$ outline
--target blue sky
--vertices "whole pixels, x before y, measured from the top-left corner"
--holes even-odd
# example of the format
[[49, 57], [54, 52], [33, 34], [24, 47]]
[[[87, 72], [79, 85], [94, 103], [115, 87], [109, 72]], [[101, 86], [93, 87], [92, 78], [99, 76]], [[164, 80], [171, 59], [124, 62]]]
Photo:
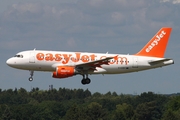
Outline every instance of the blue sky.
[[[138, 94], [150, 91], [157, 93], [167, 94], [180, 92], [180, 78], [179, 73], [180, 67], [180, 57], [179, 53], [180, 45], [179, 35], [180, 27], [180, 0], [135, 0], [131, 1], [121, 0], [70, 0], [55, 0], [51, 1], [47, 0], [7, 0], [2, 0], [0, 3], [0, 52], [1, 56], [0, 69], [0, 88], [4, 90], [5, 89], [24, 88], [29, 90], [33, 87], [39, 87], [40, 89], [47, 90], [51, 84], [56, 88], [63, 87], [71, 89], [89, 89], [92, 93], [96, 92], [107, 93], [108, 91], [126, 94]], [[165, 57], [174, 59], [175, 64], [161, 68], [146, 71], [127, 74], [111, 75], [89, 75], [92, 81], [91, 84], [83, 86], [81, 83], [82, 76], [79, 75], [65, 79], [55, 79], [51, 77], [51, 73], [47, 72], [35, 72], [33, 82], [28, 81], [29, 76], [29, 71], [26, 71], [14, 69], [6, 65], [6, 60], [21, 51], [35, 49], [69, 51], [77, 51], [92, 52], [105, 53], [108, 51], [110, 53], [133, 54], [139, 51], [160, 28], [165, 26], [174, 28], [173, 29], [166, 52]]]

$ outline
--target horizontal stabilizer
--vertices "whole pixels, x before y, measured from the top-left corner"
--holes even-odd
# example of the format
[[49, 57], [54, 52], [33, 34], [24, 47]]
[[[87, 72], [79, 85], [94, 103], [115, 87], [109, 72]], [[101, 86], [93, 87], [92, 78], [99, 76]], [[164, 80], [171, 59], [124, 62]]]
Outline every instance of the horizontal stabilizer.
[[149, 64], [153, 65], [162, 63], [173, 59], [160, 59], [162, 60], [153, 61], [149, 61]]

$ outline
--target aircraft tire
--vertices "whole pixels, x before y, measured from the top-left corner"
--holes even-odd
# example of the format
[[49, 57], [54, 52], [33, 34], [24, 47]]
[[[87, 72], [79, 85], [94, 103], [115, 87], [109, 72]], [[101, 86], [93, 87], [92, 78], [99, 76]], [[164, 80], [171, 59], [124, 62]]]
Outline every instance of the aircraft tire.
[[81, 83], [84, 85], [86, 84], [86, 79], [82, 79]]
[[88, 84], [92, 81], [88, 78], [86, 80], [85, 78], [86, 84]]
[[33, 81], [33, 78], [31, 77], [29, 77], [29, 81]]

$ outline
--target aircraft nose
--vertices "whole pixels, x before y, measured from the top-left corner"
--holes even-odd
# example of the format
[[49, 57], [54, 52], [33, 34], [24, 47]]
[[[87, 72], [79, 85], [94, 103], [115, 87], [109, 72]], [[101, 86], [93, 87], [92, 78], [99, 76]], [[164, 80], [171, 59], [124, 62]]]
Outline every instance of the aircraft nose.
[[14, 62], [11, 58], [7, 60], [6, 63], [8, 66], [12, 66], [14, 63]]

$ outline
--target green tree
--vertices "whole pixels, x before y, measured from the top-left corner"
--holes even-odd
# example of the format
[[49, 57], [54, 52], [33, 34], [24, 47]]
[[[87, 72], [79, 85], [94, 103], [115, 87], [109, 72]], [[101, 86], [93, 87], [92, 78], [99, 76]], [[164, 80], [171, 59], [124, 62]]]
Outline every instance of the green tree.
[[141, 120], [147, 120], [160, 119], [160, 116], [161, 118], [157, 105], [156, 107], [156, 102], [154, 101], [150, 102], [148, 102], [139, 104], [136, 109], [135, 116], [136, 119]]
[[4, 111], [2, 115], [2, 119], [4, 120], [8, 120], [13, 119], [12, 113], [8, 105], [5, 105], [4, 107]]
[[127, 120], [125, 116], [123, 111], [119, 110], [121, 111], [116, 111], [113, 116], [112, 119], [115, 120]]
[[90, 97], [91, 96], [91, 92], [87, 89], [84, 91], [85, 97]]
[[167, 110], [164, 114], [162, 120], [179, 120], [180, 116], [179, 114], [177, 114], [171, 110]]
[[101, 107], [103, 106], [101, 105], [100, 104], [96, 102], [93, 102], [91, 103], [87, 106], [86, 114], [88, 118], [86, 119], [89, 120], [96, 120], [94, 119], [99, 120], [103, 119], [102, 120], [108, 119], [107, 118], [107, 111]]
[[113, 92], [112, 95], [114, 96], [118, 96], [116, 92]]
[[103, 95], [98, 92], [96, 92], [93, 94], [94, 95], [92, 96], [97, 98], [102, 96]]
[[80, 108], [77, 104], [75, 104], [72, 106], [71, 107], [67, 112], [65, 116], [65, 120], [85, 120], [86, 119], [85, 112], [85, 111]]
[[173, 120], [178, 120], [180, 117], [180, 96], [176, 96], [174, 97], [170, 97], [170, 98], [165, 108], [166, 108], [166, 110], [163, 115], [163, 120], [168, 120], [166, 119]]
[[113, 115], [113, 119], [116, 120], [123, 120], [123, 119], [127, 120], [131, 120], [133, 118], [134, 112], [133, 107], [131, 105], [124, 103], [121, 105], [122, 104], [118, 104], [116, 107], [116, 109]]
[[64, 107], [61, 103], [54, 101], [44, 101], [38, 105], [36, 110], [36, 114], [37, 112], [41, 117], [41, 119], [45, 119], [48, 120], [46, 119], [55, 120], [58, 118], [62, 118], [65, 114], [65, 110]]

